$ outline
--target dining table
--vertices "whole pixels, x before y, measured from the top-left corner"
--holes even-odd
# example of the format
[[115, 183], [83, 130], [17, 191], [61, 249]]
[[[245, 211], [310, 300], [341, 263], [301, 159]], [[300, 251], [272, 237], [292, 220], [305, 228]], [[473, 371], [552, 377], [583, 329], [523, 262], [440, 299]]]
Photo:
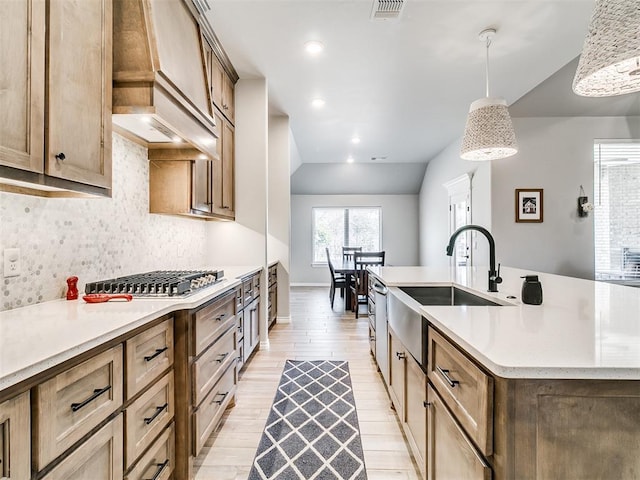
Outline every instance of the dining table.
[[343, 260], [342, 264], [338, 264], [334, 265], [334, 270], [336, 274], [343, 274], [345, 278], [346, 287], [344, 296], [345, 302], [345, 312], [351, 308], [352, 300], [351, 290], [352, 280], [355, 276], [355, 264], [353, 259], [350, 260], [344, 259]]

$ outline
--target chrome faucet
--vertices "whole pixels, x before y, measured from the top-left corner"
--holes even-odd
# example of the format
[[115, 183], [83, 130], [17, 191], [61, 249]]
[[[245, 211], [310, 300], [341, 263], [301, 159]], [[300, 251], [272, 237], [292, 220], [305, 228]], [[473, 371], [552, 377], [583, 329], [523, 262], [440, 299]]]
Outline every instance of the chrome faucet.
[[451, 236], [446, 250], [447, 256], [452, 256], [454, 250], [455, 242], [459, 234], [468, 230], [475, 230], [483, 234], [487, 239], [489, 243], [490, 262], [488, 276], [488, 292], [498, 292], [497, 285], [502, 282], [502, 278], [499, 276], [500, 272], [500, 263], [498, 266], [497, 271], [495, 265], [495, 243], [494, 239], [488, 230], [483, 227], [476, 225], [465, 225], [456, 230]]

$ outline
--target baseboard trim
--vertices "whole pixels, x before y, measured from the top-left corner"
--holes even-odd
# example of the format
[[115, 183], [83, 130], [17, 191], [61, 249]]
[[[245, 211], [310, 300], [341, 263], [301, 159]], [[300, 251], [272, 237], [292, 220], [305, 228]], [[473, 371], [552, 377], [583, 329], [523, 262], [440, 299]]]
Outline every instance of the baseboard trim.
[[260, 349], [266, 349], [268, 350], [270, 346], [269, 340], [268, 339], [264, 341], [260, 341], [260, 345], [259, 343]]
[[284, 317], [278, 316], [276, 320], [276, 324], [290, 324], [291, 322], [291, 317], [289, 316]]
[[291, 283], [290, 286], [293, 287], [328, 287], [331, 285], [328, 283]]

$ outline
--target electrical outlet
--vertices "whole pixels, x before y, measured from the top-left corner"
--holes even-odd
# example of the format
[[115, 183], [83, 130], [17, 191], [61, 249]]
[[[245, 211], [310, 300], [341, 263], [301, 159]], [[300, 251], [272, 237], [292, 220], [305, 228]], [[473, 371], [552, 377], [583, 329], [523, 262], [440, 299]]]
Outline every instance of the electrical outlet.
[[20, 248], [8, 248], [4, 250], [4, 278], [13, 277], [21, 275], [21, 265]]

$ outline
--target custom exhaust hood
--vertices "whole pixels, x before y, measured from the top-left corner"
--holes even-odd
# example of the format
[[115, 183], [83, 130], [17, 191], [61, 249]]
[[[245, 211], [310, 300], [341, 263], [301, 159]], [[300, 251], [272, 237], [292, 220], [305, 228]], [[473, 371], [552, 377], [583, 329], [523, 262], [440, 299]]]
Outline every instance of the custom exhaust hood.
[[198, 158], [212, 160], [218, 157], [216, 150], [216, 139], [220, 136], [213, 115], [202, 50], [201, 29], [183, 0], [120, 0], [114, 3], [113, 94], [112, 118], [115, 129], [152, 149], [196, 149], [203, 153]]

